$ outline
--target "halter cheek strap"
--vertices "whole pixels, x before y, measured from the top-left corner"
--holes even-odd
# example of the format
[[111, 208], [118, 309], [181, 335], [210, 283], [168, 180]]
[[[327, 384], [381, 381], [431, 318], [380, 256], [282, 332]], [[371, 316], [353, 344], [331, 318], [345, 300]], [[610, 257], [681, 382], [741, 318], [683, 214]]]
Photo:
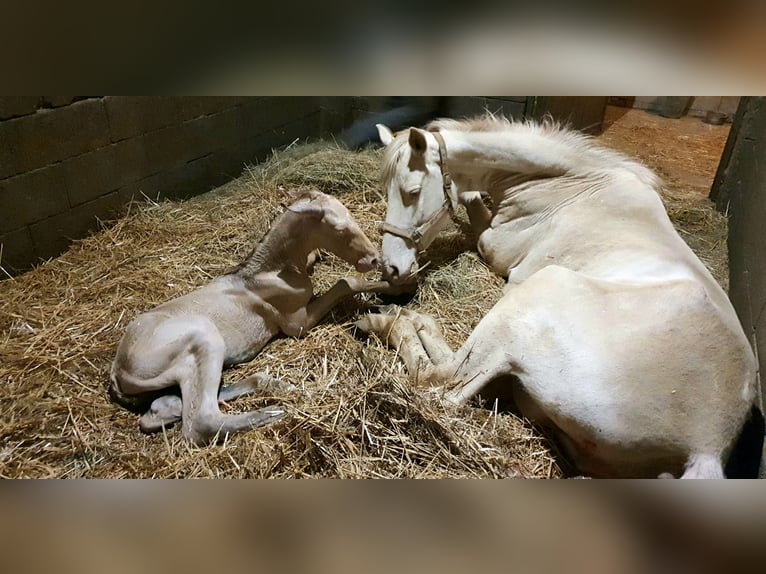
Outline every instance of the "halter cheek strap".
[[446, 146], [442, 135], [438, 132], [431, 132], [437, 140], [439, 151], [439, 163], [443, 181], [444, 204], [430, 218], [420, 225], [416, 227], [408, 229], [403, 228], [387, 223], [381, 223], [380, 228], [381, 232], [390, 234], [406, 240], [412, 243], [415, 247], [419, 248], [424, 239], [430, 240], [432, 232], [441, 224], [446, 216], [454, 217], [454, 208], [450, 194], [452, 182], [451, 176], [448, 169]]
[[452, 180], [447, 163], [447, 154], [446, 145], [442, 135], [437, 131], [432, 132], [437, 141], [439, 149], [440, 164], [443, 180], [443, 191], [445, 198], [446, 204], [453, 210], [452, 200], [450, 194], [452, 184]]

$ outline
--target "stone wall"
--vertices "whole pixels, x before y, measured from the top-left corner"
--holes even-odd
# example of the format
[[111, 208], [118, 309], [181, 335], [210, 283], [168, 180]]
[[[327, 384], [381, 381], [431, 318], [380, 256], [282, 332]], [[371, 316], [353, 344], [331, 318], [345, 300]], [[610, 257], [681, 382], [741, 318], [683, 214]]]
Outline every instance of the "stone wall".
[[317, 97], [188, 97], [68, 96], [1, 96], [0, 101], [0, 225], [1, 265], [9, 274], [24, 270], [41, 260], [63, 253], [72, 239], [82, 238], [98, 227], [98, 221], [112, 217], [132, 198], [142, 195], [152, 198], [183, 198], [203, 193], [239, 175], [245, 162], [253, 162], [265, 157], [273, 147], [283, 146], [298, 138], [317, 137], [325, 127], [321, 119], [322, 99]]

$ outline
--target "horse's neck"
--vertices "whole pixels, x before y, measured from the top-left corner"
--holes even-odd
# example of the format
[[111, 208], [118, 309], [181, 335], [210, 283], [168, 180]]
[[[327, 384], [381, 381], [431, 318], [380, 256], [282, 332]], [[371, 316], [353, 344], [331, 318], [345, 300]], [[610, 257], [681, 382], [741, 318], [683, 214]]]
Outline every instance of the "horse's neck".
[[525, 175], [556, 176], [563, 175], [576, 167], [571, 146], [552, 138], [545, 137], [533, 131], [519, 130], [488, 132], [473, 132], [451, 131], [443, 132], [448, 152], [450, 169], [456, 172], [475, 173], [499, 171]]
[[497, 187], [505, 186], [504, 190], [519, 186], [532, 179], [559, 178], [563, 176], [596, 180], [608, 173], [614, 174], [618, 170], [630, 173], [649, 188], [658, 190], [662, 184], [656, 175], [644, 166], [619, 153], [596, 145], [581, 134], [526, 124], [517, 124], [507, 129], [487, 132], [477, 131], [446, 130], [442, 132], [446, 145], [450, 170], [455, 174], [464, 174], [470, 178], [480, 178], [483, 183], [492, 182]]

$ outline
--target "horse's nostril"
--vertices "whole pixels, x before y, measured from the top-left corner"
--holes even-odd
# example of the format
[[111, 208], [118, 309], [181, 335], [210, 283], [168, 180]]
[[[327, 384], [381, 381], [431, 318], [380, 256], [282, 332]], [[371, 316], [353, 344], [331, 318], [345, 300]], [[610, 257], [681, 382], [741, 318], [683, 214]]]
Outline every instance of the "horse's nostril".
[[379, 265], [379, 261], [377, 258], [373, 258], [370, 260], [370, 264], [373, 269], [378, 269]]
[[389, 275], [392, 279], [398, 279], [400, 276], [400, 271], [398, 267], [394, 265], [389, 265], [387, 270]]

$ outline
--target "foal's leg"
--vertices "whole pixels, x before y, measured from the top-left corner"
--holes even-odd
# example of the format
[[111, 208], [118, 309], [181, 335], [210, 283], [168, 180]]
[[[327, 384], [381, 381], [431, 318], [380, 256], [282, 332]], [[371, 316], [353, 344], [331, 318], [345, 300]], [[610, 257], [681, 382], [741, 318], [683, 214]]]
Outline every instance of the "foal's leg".
[[[233, 415], [228, 415], [221, 412], [218, 405], [218, 393], [225, 352], [225, 344], [215, 325], [204, 316], [186, 316], [167, 319], [155, 325], [151, 333], [136, 344], [130, 355], [138, 373], [150, 371], [153, 364], [159, 364], [157, 356], [163, 357], [163, 361], [172, 361], [164, 368], [165, 386], [176, 383], [181, 389], [183, 433], [187, 439], [197, 444], [209, 443], [217, 434], [231, 433], [264, 425], [279, 419], [284, 412], [274, 408]], [[172, 409], [178, 402], [168, 398], [165, 406]], [[134, 372], [133, 381], [137, 378]]]
[[298, 337], [305, 336], [309, 330], [315, 326], [341, 301], [347, 297], [356, 294], [365, 292], [378, 293], [392, 290], [390, 283], [383, 281], [373, 282], [352, 277], [339, 280], [326, 292], [309, 303], [305, 309], [291, 317], [287, 317], [284, 323], [280, 324], [280, 328], [285, 335]]
[[233, 383], [221, 388], [218, 395], [219, 402], [228, 402], [243, 396], [254, 394], [277, 393], [287, 393], [296, 391], [298, 389], [293, 385], [280, 380], [263, 373], [257, 373], [240, 381]]
[[[285, 393], [295, 391], [295, 386], [265, 374], [258, 373], [240, 381], [220, 388], [218, 395], [218, 402], [228, 402], [247, 395], [268, 392], [280, 392]], [[163, 428], [182, 420], [182, 398], [176, 395], [166, 395], [156, 399], [151, 405], [150, 409], [141, 417], [139, 425], [142, 431], [148, 433], [160, 432]]]

